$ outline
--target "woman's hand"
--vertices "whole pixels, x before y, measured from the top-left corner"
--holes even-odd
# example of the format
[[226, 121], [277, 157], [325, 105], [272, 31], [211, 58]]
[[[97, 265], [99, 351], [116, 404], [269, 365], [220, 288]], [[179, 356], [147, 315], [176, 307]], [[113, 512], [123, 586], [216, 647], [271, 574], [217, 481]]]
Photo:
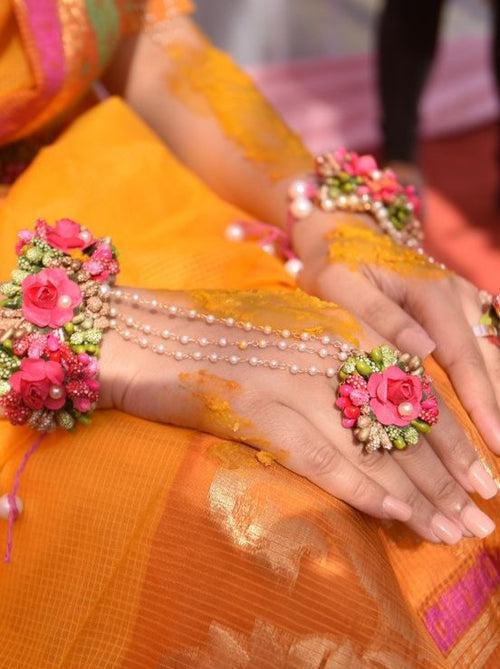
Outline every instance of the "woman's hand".
[[375, 226], [369, 217], [340, 214], [330, 215], [314, 214], [314, 218], [298, 223], [294, 230], [295, 247], [305, 266], [299, 282], [306, 291], [341, 305], [363, 320], [375, 331], [394, 345], [424, 357], [432, 353], [449, 376], [458, 396], [487, 443], [495, 453], [500, 454], [500, 354], [497, 348], [485, 339], [476, 339], [471, 328], [481, 318], [481, 307], [477, 288], [464, 279], [450, 272], [440, 272], [435, 267], [433, 274], [398, 271], [397, 253], [401, 255], [401, 268], [405, 250], [394, 245], [394, 271], [377, 260], [376, 238], [374, 233], [373, 261], [368, 263], [361, 253], [354, 267], [341, 262], [329, 262], [329, 243], [327, 237], [340, 226], [363, 225], [372, 231]]
[[[441, 423], [433, 430], [429, 439], [403, 452], [365, 454], [354, 442], [350, 431], [341, 427], [340, 414], [335, 408], [336, 380], [317, 375], [298, 374], [245, 364], [212, 363], [190, 359], [179, 361], [126, 341], [114, 330], [106, 335], [102, 350], [102, 407], [117, 409], [149, 419], [209, 432], [223, 438], [237, 440], [274, 453], [282, 464], [313, 482], [329, 493], [371, 516], [404, 521], [422, 537], [433, 542], [455, 543], [465, 536], [486, 536], [494, 529], [493, 522], [474, 504], [468, 493], [475, 490], [487, 499], [496, 493], [496, 485], [481, 464], [473, 447], [446, 407], [441, 408]], [[230, 342], [255, 339], [255, 333], [247, 333], [218, 324], [208, 325], [203, 322], [141, 311], [128, 303], [116, 305], [124, 316], [148, 324], [159, 332], [166, 328], [178, 335], [208, 339], [204, 346], [159, 340], [170, 350], [215, 352], [227, 355], [256, 355], [259, 359], [298, 363], [303, 367], [328, 365], [314, 353], [279, 348], [270, 344], [265, 348], [248, 348], [244, 353]], [[176, 293], [158, 297], [191, 308], [190, 296]], [[367, 348], [380, 343], [367, 333], [361, 345]], [[269, 295], [274, 313], [279, 309], [280, 294]], [[287, 322], [286, 328], [301, 330], [300, 323]], [[222, 338], [228, 340], [223, 349], [214, 344]], [[277, 343], [277, 336], [269, 335], [267, 341]], [[283, 305], [284, 321], [290, 310]]]

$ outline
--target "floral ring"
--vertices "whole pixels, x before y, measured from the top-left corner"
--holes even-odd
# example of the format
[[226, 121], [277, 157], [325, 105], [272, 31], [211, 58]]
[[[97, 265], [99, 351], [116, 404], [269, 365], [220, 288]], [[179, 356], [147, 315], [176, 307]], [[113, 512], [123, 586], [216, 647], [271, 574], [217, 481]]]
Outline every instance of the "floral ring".
[[500, 347], [500, 294], [492, 295], [486, 291], [479, 291], [479, 298], [481, 305], [481, 310], [482, 314], [479, 323], [472, 326], [473, 333], [480, 338], [486, 337], [496, 346]]
[[354, 437], [369, 453], [380, 449], [393, 450], [402, 450], [418, 442], [420, 434], [428, 433], [438, 419], [439, 411], [437, 399], [432, 388], [430, 378], [426, 375], [420, 358], [407, 353], [403, 353], [383, 344], [369, 352], [356, 351], [352, 353], [338, 371], [339, 383], [336, 405], [342, 412], [342, 426], [353, 431]]

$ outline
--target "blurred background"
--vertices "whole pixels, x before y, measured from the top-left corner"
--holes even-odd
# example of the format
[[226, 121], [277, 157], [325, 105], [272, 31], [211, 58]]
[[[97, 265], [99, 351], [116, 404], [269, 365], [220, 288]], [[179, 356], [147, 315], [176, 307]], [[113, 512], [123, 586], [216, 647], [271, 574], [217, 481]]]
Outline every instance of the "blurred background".
[[[218, 46], [226, 50], [248, 70], [262, 90], [315, 153], [342, 144], [359, 151], [379, 152], [381, 144], [379, 101], [376, 71], [376, 35], [383, 2], [374, 0], [197, 0], [197, 20]], [[498, 161], [498, 105], [491, 54], [493, 19], [488, 0], [449, 0], [445, 4], [440, 28], [438, 50], [420, 105], [421, 115], [419, 162], [425, 184], [425, 219], [429, 252], [489, 290], [497, 292], [500, 286], [500, 165]]]

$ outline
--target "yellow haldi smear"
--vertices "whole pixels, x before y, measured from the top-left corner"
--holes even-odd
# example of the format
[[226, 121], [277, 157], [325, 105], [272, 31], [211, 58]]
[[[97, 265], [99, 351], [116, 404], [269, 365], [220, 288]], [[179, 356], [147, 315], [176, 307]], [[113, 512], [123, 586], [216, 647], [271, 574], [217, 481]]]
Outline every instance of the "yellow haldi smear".
[[[277, 330], [287, 329], [293, 332], [305, 331], [317, 335], [328, 332], [354, 345], [358, 345], [358, 339], [361, 329], [354, 317], [345, 310], [332, 303], [325, 302], [300, 290], [269, 290], [260, 289], [249, 291], [191, 291], [190, 295], [197, 308], [222, 318], [232, 317], [240, 321], [249, 321], [259, 326], [269, 325]], [[235, 329], [232, 333], [243, 341], [251, 337], [246, 333], [241, 333]]]
[[397, 245], [390, 237], [374, 230], [364, 224], [352, 222], [348, 224], [340, 224], [333, 230], [327, 234], [326, 239], [330, 242], [329, 253], [329, 259], [331, 263], [343, 263], [353, 270], [357, 270], [361, 265], [376, 265], [387, 269], [396, 273], [417, 278], [439, 279], [447, 276], [448, 272], [429, 262], [426, 257], [409, 248]]
[[225, 53], [215, 48], [208, 42], [202, 47], [182, 42], [174, 42], [164, 46], [169, 57], [175, 63], [175, 67], [168, 77], [169, 88], [183, 103], [196, 113], [214, 117], [226, 136], [241, 148], [246, 158], [260, 164], [272, 180], [279, 180], [310, 169], [312, 158], [297, 134], [291, 131], [273, 108], [258, 90], [250, 77]]

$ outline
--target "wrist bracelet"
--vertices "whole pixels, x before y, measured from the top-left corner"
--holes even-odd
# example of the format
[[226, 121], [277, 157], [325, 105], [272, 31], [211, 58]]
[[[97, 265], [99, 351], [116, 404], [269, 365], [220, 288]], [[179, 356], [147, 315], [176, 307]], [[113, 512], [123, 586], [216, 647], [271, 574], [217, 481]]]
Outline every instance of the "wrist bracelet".
[[310, 215], [315, 207], [327, 213], [338, 211], [370, 214], [382, 231], [390, 236], [396, 243], [405, 245], [415, 249], [420, 248], [423, 240], [422, 226], [416, 216], [419, 209], [419, 200], [413, 186], [402, 186], [397, 180], [395, 173], [390, 169], [380, 170], [373, 156], [367, 155], [362, 156], [340, 147], [337, 151], [320, 155], [315, 158], [315, 172], [304, 179], [294, 181], [289, 188], [289, 214], [291, 222], [303, 219]]
[[[43, 434], [60, 427], [71, 431], [77, 422], [87, 424], [99, 398], [98, 363], [99, 347], [104, 333], [109, 326], [109, 293], [119, 271], [116, 251], [109, 238], [95, 239], [90, 231], [68, 219], [61, 219], [52, 227], [41, 219], [36, 223], [34, 232], [24, 230], [20, 232], [16, 249], [18, 264], [9, 281], [0, 285], [0, 294], [4, 297], [0, 304], [0, 405], [13, 425], [28, 425]], [[12, 524], [21, 510], [16, 494], [20, 476], [28, 460], [42, 442], [39, 437], [24, 458], [17, 472], [12, 492], [0, 498], [0, 514], [9, 519], [8, 549], [4, 561], [9, 562], [12, 545]]]

